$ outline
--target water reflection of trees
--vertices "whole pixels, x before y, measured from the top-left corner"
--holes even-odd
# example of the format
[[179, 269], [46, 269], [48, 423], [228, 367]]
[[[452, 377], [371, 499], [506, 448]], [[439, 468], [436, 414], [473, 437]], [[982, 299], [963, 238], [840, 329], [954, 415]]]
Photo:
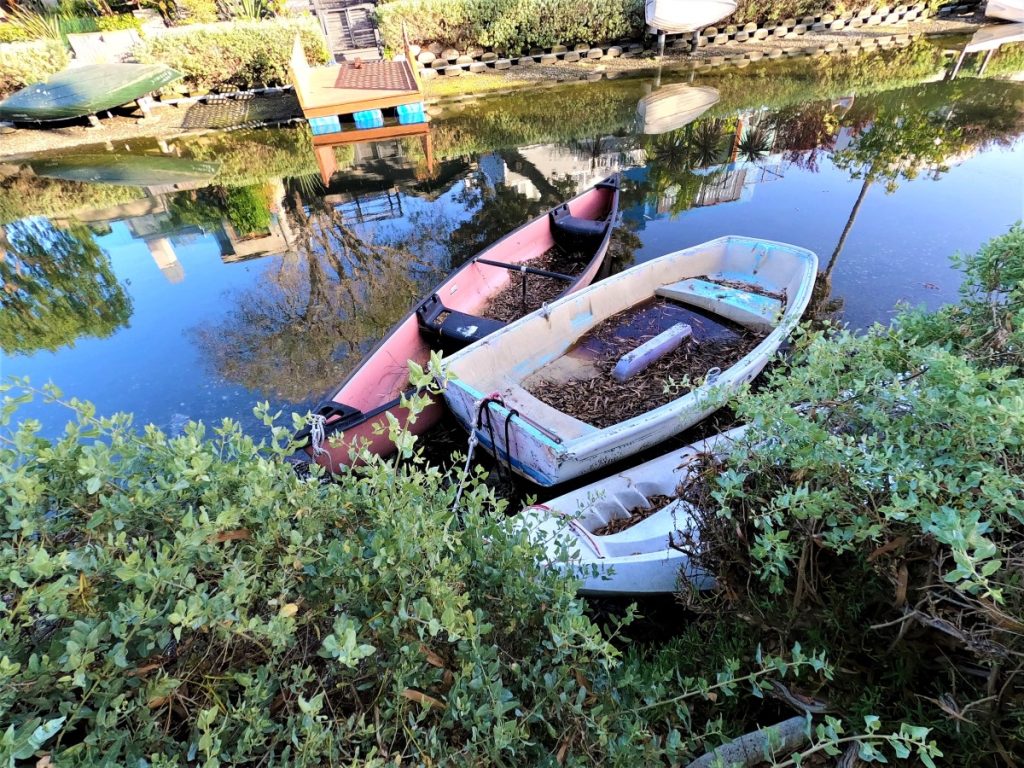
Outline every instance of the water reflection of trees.
[[40, 350], [55, 351], [62, 347], [71, 346], [82, 337], [106, 337], [127, 323], [132, 313], [131, 300], [113, 273], [109, 259], [96, 243], [90, 230], [80, 223], [64, 229], [55, 227], [47, 218], [33, 218], [0, 227], [0, 347], [6, 353], [30, 353]]
[[303, 402], [332, 390], [393, 324], [404, 316], [417, 298], [435, 281], [433, 273], [400, 248], [373, 244], [360, 238], [333, 206], [317, 202], [307, 206], [297, 191], [285, 199], [285, 208], [296, 236], [296, 248], [278, 258], [255, 286], [229, 297], [231, 307], [224, 319], [216, 325], [194, 329], [193, 335], [209, 366], [223, 378], [292, 402]]

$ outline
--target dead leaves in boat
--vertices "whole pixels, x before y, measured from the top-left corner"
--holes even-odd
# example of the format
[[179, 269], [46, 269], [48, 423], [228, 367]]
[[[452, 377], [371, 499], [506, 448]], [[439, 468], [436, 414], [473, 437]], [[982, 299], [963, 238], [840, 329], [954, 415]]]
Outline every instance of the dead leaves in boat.
[[[534, 275], [525, 275], [510, 270], [510, 282], [503, 290], [492, 298], [482, 313], [488, 317], [505, 322], [511, 322], [538, 309], [545, 303], [549, 303], [559, 297], [570, 285], [565, 281]], [[522, 263], [526, 267], [575, 276], [586, 266], [587, 255], [576, 252], [567, 251], [555, 246], [540, 256]], [[526, 300], [524, 305], [523, 298], [523, 280], [525, 276], [526, 282]]]
[[724, 371], [755, 348], [766, 336], [749, 331], [743, 331], [729, 337], [686, 343], [674, 352], [655, 362], [643, 371], [621, 383], [611, 375], [619, 356], [647, 339], [632, 339], [615, 353], [593, 361], [598, 374], [592, 378], [570, 382], [542, 380], [527, 386], [531, 394], [551, 406], [575, 418], [599, 428], [609, 427], [663, 405], [686, 394], [690, 387], [666, 387], [669, 383], [691, 381], [698, 385], [702, 383], [708, 370], [718, 366]]
[[648, 506], [637, 506], [630, 510], [625, 517], [618, 517], [611, 520], [606, 524], [592, 531], [594, 536], [604, 536], [614, 534], [632, 527], [667, 506], [678, 497], [663, 495], [653, 495], [647, 498]]

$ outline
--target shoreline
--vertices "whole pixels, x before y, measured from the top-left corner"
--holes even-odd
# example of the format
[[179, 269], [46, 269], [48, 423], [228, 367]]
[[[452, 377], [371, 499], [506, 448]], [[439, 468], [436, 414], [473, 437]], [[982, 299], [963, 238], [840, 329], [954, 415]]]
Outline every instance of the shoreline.
[[[569, 61], [429, 79], [423, 85], [425, 105], [436, 106], [469, 98], [501, 94], [567, 82], [643, 76], [663, 70], [704, 71], [712, 67], [743, 67], [755, 62], [798, 56], [839, 56], [856, 54], [907, 43], [914, 39], [970, 33], [988, 21], [978, 12], [970, 17], [950, 19], [930, 18], [834, 31], [808, 31], [797, 40], [778, 37], [704, 46], [691, 53], [672, 46], [659, 58], [650, 49], [636, 56]], [[148, 139], [169, 139], [219, 131], [280, 125], [305, 120], [290, 86], [264, 92], [206, 96], [171, 104], [158, 103], [151, 117], [143, 118], [135, 114], [103, 118], [98, 128], [79, 123], [50, 128], [23, 127], [0, 130], [0, 164], [15, 164], [41, 153], [90, 145]]]

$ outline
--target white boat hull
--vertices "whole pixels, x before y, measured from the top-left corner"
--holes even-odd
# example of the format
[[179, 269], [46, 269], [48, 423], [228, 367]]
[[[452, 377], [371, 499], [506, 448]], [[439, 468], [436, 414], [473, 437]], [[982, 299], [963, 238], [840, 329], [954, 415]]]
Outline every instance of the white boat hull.
[[678, 83], [661, 87], [641, 99], [637, 106], [638, 121], [641, 132], [648, 135], [660, 134], [681, 128], [693, 121], [719, 101], [720, 95], [717, 89], [711, 87], [695, 86]]
[[697, 460], [701, 454], [709, 454], [719, 461], [746, 432], [745, 426], [704, 440], [566, 494], [544, 504], [527, 507], [511, 524], [528, 531], [532, 541], [544, 549], [548, 563], [581, 581], [580, 593], [591, 595], [626, 595], [672, 593], [678, 589], [681, 577], [698, 589], [710, 588], [714, 584], [709, 575], [691, 563], [689, 554], [671, 546], [671, 542], [689, 549], [699, 546], [691, 507], [685, 502], [676, 500], [630, 528], [606, 536], [594, 533], [613, 520], [627, 516], [638, 506], [650, 507], [648, 500], [655, 496], [676, 496], [679, 488], [685, 486], [702, 465]]
[[996, 18], [1014, 22], [1024, 22], [1024, 0], [989, 0], [986, 5], [985, 10], [985, 15], [992, 18]]
[[[474, 430], [481, 444], [514, 470], [539, 485], [551, 486], [595, 470], [658, 444], [702, 420], [723, 405], [729, 397], [759, 374], [796, 326], [811, 296], [817, 269], [817, 255], [797, 246], [739, 237], [725, 237], [637, 265], [517, 321], [448, 358], [445, 370], [454, 377], [445, 384], [445, 397], [453, 414], [469, 430]], [[606, 319], [649, 300], [668, 286], [697, 277], [737, 280], [786, 296], [782, 316], [757, 320], [757, 312], [733, 305], [712, 307], [712, 313], [769, 333], [750, 353], [718, 375], [666, 404], [608, 427], [598, 428], [551, 407], [527, 392], [521, 383], [542, 368], [564, 356], [577, 340]], [[741, 292], [756, 306], [757, 295]], [[711, 298], [705, 304], [693, 300], [693, 306], [708, 308]], [[477, 417], [489, 415], [486, 428]]]
[[645, 22], [650, 29], [671, 34], [691, 32], [702, 29], [723, 19], [735, 12], [738, 4], [732, 0], [645, 0]]

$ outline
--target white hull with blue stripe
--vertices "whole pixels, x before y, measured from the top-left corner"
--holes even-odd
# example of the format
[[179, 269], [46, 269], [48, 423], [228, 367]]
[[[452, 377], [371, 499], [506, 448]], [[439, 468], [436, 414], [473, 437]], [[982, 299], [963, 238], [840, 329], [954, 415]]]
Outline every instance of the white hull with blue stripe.
[[[474, 430], [481, 444], [521, 475], [540, 485], [551, 486], [593, 471], [657, 445], [705, 418], [763, 369], [797, 325], [811, 297], [817, 269], [817, 256], [811, 251], [791, 245], [731, 235], [663, 256], [619, 273], [513, 323], [447, 359], [445, 397], [452, 412], [465, 428]], [[674, 400], [610, 426], [598, 427], [543, 402], [528, 391], [529, 382], [553, 372], [570, 370], [580, 362], [570, 354], [581, 338], [608, 318], [655, 300], [693, 308], [768, 335], [748, 354]], [[565, 378], [565, 386], [574, 386], [571, 374]]]

